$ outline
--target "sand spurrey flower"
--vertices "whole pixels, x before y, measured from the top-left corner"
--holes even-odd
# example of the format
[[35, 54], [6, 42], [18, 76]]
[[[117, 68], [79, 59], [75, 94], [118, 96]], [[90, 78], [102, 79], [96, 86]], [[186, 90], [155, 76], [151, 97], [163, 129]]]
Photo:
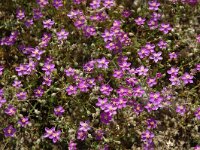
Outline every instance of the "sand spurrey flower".
[[161, 5], [159, 4], [161, 3], [157, 2], [157, 0], [151, 0], [148, 2], [149, 6], [149, 10], [157, 11], [159, 6]]
[[20, 92], [16, 94], [17, 99], [20, 100], [26, 100], [27, 98], [27, 92]]
[[5, 137], [14, 137], [16, 132], [16, 129], [12, 126], [14, 125], [11, 125], [7, 126], [7, 127], [3, 129]]
[[186, 73], [183, 74], [181, 78], [183, 80], [184, 84], [193, 83], [193, 75], [190, 75], [190, 74], [186, 72]]
[[61, 131], [59, 130], [57, 130], [56, 132], [55, 127], [50, 128], [52, 129], [46, 127], [45, 130], [46, 132], [43, 137], [46, 138], [48, 138], [52, 140], [53, 142], [54, 143], [55, 143], [60, 140]]
[[169, 25], [171, 24], [166, 23], [162, 23], [160, 26], [159, 30], [165, 34], [168, 34], [172, 29], [173, 28]]
[[147, 130], [143, 132], [142, 131], [141, 138], [143, 142], [151, 143], [154, 137], [154, 135], [151, 131]]
[[30, 123], [29, 120], [29, 118], [27, 117], [22, 117], [18, 122], [19, 125], [20, 123], [20, 126], [24, 127]]
[[37, 2], [41, 8], [42, 8], [49, 4], [48, 0], [37, 0]]
[[144, 25], [146, 19], [141, 17], [137, 17], [139, 18], [135, 19], [135, 23], [140, 26], [143, 25]]
[[66, 32], [65, 29], [61, 29], [60, 32], [55, 33], [57, 34], [58, 40], [63, 40], [67, 39], [67, 38], [69, 34], [69, 32]]
[[0, 107], [1, 109], [2, 105], [6, 103], [7, 102], [6, 99], [1, 96], [0, 97]]
[[21, 20], [25, 18], [25, 11], [21, 9], [18, 9], [17, 12], [17, 17], [16, 15], [17, 19]]
[[5, 110], [5, 113], [10, 116], [16, 115], [15, 114], [17, 110], [13, 105], [8, 105]]
[[153, 129], [157, 127], [157, 121], [155, 119], [151, 118], [147, 120], [147, 128], [149, 129]]
[[54, 108], [54, 114], [57, 116], [62, 116], [65, 111], [63, 107], [61, 106], [57, 106], [59, 107]]
[[4, 67], [2, 66], [0, 66], [0, 77], [3, 73]]
[[48, 20], [44, 20], [43, 23], [44, 28], [51, 29], [52, 27], [55, 23], [53, 20], [49, 19]]
[[71, 150], [77, 150], [77, 143], [76, 143], [72, 140], [71, 139], [68, 145], [68, 149]]
[[195, 112], [196, 113], [194, 113], [197, 119], [200, 120], [200, 107], [198, 107]]
[[180, 105], [176, 107], [176, 112], [183, 116], [184, 116], [184, 115], [186, 111], [186, 110], [185, 106], [181, 105]]
[[53, 0], [53, 6], [57, 9], [58, 9], [63, 6], [63, 0]]

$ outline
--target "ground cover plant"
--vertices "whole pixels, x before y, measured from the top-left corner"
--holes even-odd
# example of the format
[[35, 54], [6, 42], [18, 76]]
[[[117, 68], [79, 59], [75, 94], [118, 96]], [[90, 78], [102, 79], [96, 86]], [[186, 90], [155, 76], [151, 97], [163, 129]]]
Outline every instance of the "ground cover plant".
[[32, 150], [67, 150], [150, 150], [200, 150], [200, 144], [200, 9], [200, 3], [196, 0], [64, 0], [0, 0], [0, 7], [0, 142], [0, 149]]

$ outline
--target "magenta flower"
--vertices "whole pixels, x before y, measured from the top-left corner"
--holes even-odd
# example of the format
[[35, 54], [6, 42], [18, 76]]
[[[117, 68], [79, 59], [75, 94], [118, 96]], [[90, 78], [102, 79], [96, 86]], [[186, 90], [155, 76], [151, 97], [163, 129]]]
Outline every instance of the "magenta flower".
[[74, 19], [75, 18], [79, 15], [83, 15], [83, 12], [82, 11], [78, 9], [79, 10], [71, 10], [67, 15], [70, 19]]
[[129, 63], [126, 61], [122, 61], [118, 63], [118, 64], [122, 71], [129, 70], [130, 70], [131, 63]]
[[179, 68], [177, 68], [171, 67], [170, 70], [169, 70], [166, 72], [172, 76], [174, 76], [178, 75]]
[[157, 84], [156, 78], [148, 78], [147, 81], [148, 86], [151, 87], [152, 87]]
[[139, 57], [142, 59], [148, 56], [149, 56], [150, 52], [149, 50], [144, 47], [142, 47], [138, 52]]
[[77, 29], [81, 29], [85, 26], [86, 22], [87, 21], [85, 16], [81, 15], [80, 18], [79, 16], [77, 20], [76, 18], [76, 22], [75, 20], [74, 24]]
[[96, 9], [100, 7], [101, 0], [92, 0], [91, 4], [90, 2], [90, 6], [92, 9]]
[[200, 64], [197, 64], [196, 66], [196, 70], [199, 71], [200, 71]]
[[71, 150], [77, 150], [77, 143], [76, 143], [73, 141], [71, 139], [68, 145], [68, 149]]
[[151, 59], [156, 63], [160, 60], [162, 60], [164, 58], [160, 55], [162, 55], [162, 52], [154, 53], [156, 52], [152, 53], [151, 57], [150, 55], [150, 59]]
[[129, 10], [123, 10], [122, 14], [123, 16], [123, 17], [127, 18], [131, 16], [132, 12]]
[[76, 4], [80, 4], [86, 0], [74, 0], [72, 1]]
[[17, 109], [12, 105], [7, 105], [9, 106], [5, 109], [5, 113], [10, 116], [12, 116], [16, 113]]
[[1, 95], [0, 98], [0, 109], [5, 102], [6, 104], [6, 99], [4, 99]]
[[135, 19], [135, 23], [140, 26], [143, 25], [144, 25], [146, 19], [141, 17], [137, 17], [139, 18]]
[[45, 127], [45, 132], [46, 132], [43, 137], [45, 137], [46, 138], [51, 136], [55, 130], [55, 127], [50, 128], [52, 129]]
[[105, 95], [109, 96], [112, 91], [113, 91], [113, 88], [108, 85], [105, 85], [105, 84], [101, 86], [100, 89], [101, 93]]
[[166, 42], [162, 40], [160, 40], [157, 45], [158, 45], [160, 49], [166, 49], [167, 47], [167, 42]]
[[18, 125], [19, 124], [23, 127], [24, 127], [30, 123], [29, 120], [29, 118], [27, 117], [23, 117], [18, 121]]
[[159, 92], [155, 92], [157, 93], [150, 93], [149, 98], [149, 102], [150, 102], [157, 105], [158, 104], [160, 104], [163, 100], [163, 96], [162, 98]]
[[100, 110], [105, 110], [107, 102], [108, 102], [108, 99], [106, 98], [100, 99], [102, 98], [98, 98], [98, 103], [97, 101], [96, 106], [100, 107], [102, 109]]
[[17, 99], [20, 100], [26, 100], [27, 98], [27, 92], [20, 92], [16, 94]]
[[86, 80], [83, 79], [82, 78], [78, 84], [78, 88], [79, 88], [81, 92], [88, 92], [89, 88], [89, 85]]
[[48, 0], [37, 0], [37, 2], [41, 8], [42, 8], [49, 4]]
[[96, 35], [96, 31], [95, 27], [91, 26], [84, 26], [83, 28], [84, 34], [85, 36], [89, 38], [89, 37], [94, 36]]
[[44, 90], [40, 87], [38, 87], [38, 88], [34, 90], [35, 97], [38, 98], [42, 97], [44, 93]]
[[183, 116], [184, 116], [185, 112], [186, 112], [186, 108], [183, 106], [177, 106], [176, 108], [176, 112]]
[[80, 141], [84, 141], [87, 137], [87, 132], [80, 130], [78, 130], [77, 135], [77, 139], [82, 140]]
[[51, 29], [55, 22], [53, 20], [49, 19], [48, 20], [44, 20], [43, 23], [44, 28]]
[[55, 65], [49, 62], [45, 62], [42, 68], [43, 71], [45, 71], [45, 75], [50, 75], [55, 69]]
[[58, 9], [63, 6], [63, 0], [53, 0], [53, 6], [57, 9]]
[[3, 73], [4, 67], [2, 66], [0, 66], [0, 77]]
[[200, 119], [200, 107], [196, 109], [195, 114], [196, 117], [199, 121]]
[[27, 65], [21, 64], [20, 65], [20, 66], [15, 68], [16, 72], [17, 70], [18, 76], [27, 75], [28, 74], [27, 69], [28, 71]]
[[183, 74], [181, 78], [183, 80], [184, 84], [193, 83], [193, 76], [186, 72], [185, 74], [184, 72], [184, 76]]
[[129, 85], [134, 86], [137, 82], [138, 84], [138, 80], [134, 77], [129, 77], [131, 78], [126, 78], [126, 83]]
[[117, 94], [121, 97], [128, 96], [129, 92], [129, 89], [121, 86], [122, 87], [119, 87], [118, 91], [117, 89]]
[[41, 55], [45, 52], [41, 50], [40, 50], [37, 48], [35, 48], [31, 53], [31, 57], [36, 58], [38, 60], [42, 59], [41, 58]]
[[199, 44], [200, 42], [200, 34], [198, 35], [197, 35], [196, 39]]
[[151, 16], [152, 19], [156, 21], [160, 20], [161, 18], [161, 14], [157, 13], [158, 12], [153, 12]]
[[157, 0], [152, 0], [148, 2], [149, 6], [149, 10], [157, 11], [159, 6], [161, 5], [159, 4], [161, 3], [157, 2]]
[[143, 95], [144, 93], [145, 95], [145, 91], [139, 86], [133, 89], [133, 93], [135, 97], [142, 97]]
[[178, 55], [177, 57], [177, 53], [173, 52], [171, 53], [169, 53], [170, 60], [175, 59], [177, 59]]
[[42, 86], [43, 85], [51, 86], [52, 82], [52, 80], [50, 76], [46, 76], [46, 74], [43, 78]]
[[103, 2], [103, 6], [109, 9], [114, 6], [115, 6], [115, 0], [104, 0]]
[[25, 11], [21, 9], [18, 9], [17, 12], [17, 17], [16, 15], [17, 19], [22, 20], [24, 17], [25, 19]]
[[194, 150], [200, 150], [200, 146], [198, 145], [194, 147]]
[[98, 140], [102, 140], [103, 138], [104, 132], [100, 129], [99, 129], [95, 131], [95, 139]]
[[53, 131], [52, 135], [48, 137], [50, 138], [48, 139], [52, 139], [53, 143], [55, 143], [60, 140], [61, 131], [59, 130], [55, 131]]
[[168, 79], [170, 80], [172, 85], [179, 86], [180, 84], [180, 80], [177, 76], [173, 76], [173, 75]]
[[171, 32], [172, 28], [170, 25], [171, 24], [168, 24], [162, 23], [160, 26], [159, 30], [165, 34], [168, 34], [170, 30]]
[[74, 76], [75, 74], [75, 69], [74, 69], [70, 67], [67, 69], [65, 69], [65, 72], [66, 76], [71, 77], [69, 76]]
[[56, 33], [58, 38], [58, 40], [63, 40], [67, 39], [67, 38], [69, 34], [69, 32], [66, 32], [63, 28], [61, 31]]
[[154, 138], [154, 134], [148, 130], [144, 131], [141, 135], [141, 139], [143, 142], [147, 142], [148, 143], [152, 142], [153, 138]]
[[109, 61], [104, 57], [100, 59], [97, 59], [97, 67], [100, 68], [107, 69], [108, 67]]
[[140, 67], [136, 69], [138, 70], [136, 70], [139, 76], [147, 76], [148, 70], [150, 69], [143, 67], [145, 66], [140, 66]]
[[55, 143], [60, 140], [61, 131], [59, 130], [57, 130], [56, 132], [55, 127], [53, 127], [50, 129], [46, 127], [45, 130], [46, 132], [43, 137], [46, 138], [52, 139], [53, 143]]
[[87, 84], [89, 88], [93, 88], [96, 84], [95, 79], [93, 78], [89, 79], [87, 79]]
[[127, 99], [126, 99], [122, 97], [118, 97], [120, 98], [116, 98], [115, 101], [117, 108], [120, 109], [125, 108], [127, 105]]
[[41, 19], [39, 18], [43, 17], [43, 15], [40, 9], [33, 9], [33, 18], [36, 20]]
[[57, 106], [59, 107], [54, 108], [54, 114], [57, 116], [62, 116], [65, 111], [63, 107], [61, 106]]
[[12, 126], [14, 125], [11, 125], [7, 126], [7, 127], [3, 129], [5, 137], [14, 137], [16, 132], [16, 129]]
[[24, 23], [27, 28], [31, 27], [34, 23], [33, 24], [33, 19], [28, 19], [30, 20], [26, 20], [25, 23]]
[[109, 124], [110, 123], [112, 119], [112, 115], [110, 113], [102, 112], [100, 115], [100, 119], [102, 123], [107, 124]]
[[4, 95], [4, 91], [2, 87], [0, 90], [0, 96], [3, 97]]
[[148, 24], [149, 28], [152, 30], [157, 28], [158, 26], [158, 22], [153, 19], [150, 19], [147, 24]]
[[136, 103], [134, 104], [133, 105], [133, 110], [138, 116], [142, 111], [143, 113], [143, 108], [141, 104], [137, 103]]
[[104, 109], [105, 113], [108, 113], [112, 116], [118, 113], [117, 112], [116, 109], [117, 111], [117, 107], [112, 104], [107, 103], [105, 106], [105, 111]]
[[18, 31], [15, 31], [11, 32], [10, 36], [6, 37], [4, 37], [0, 40], [0, 44], [3, 45], [8, 45], [9, 46], [14, 44], [17, 39], [19, 32]]
[[124, 73], [122, 70], [114, 70], [113, 74], [113, 78], [114, 77], [117, 79], [121, 79], [123, 77]]
[[102, 36], [104, 40], [104, 42], [113, 41], [113, 33], [112, 32], [108, 32], [110, 31], [106, 29], [104, 32], [103, 34], [102, 32]]
[[82, 131], [86, 132], [90, 130], [91, 128], [88, 121], [84, 121], [86, 122], [81, 121], [80, 124], [79, 130]]
[[152, 119], [148, 119], [147, 122], [147, 128], [149, 129], [153, 129], [157, 127], [157, 121], [156, 120], [151, 118]]
[[77, 87], [75, 86], [69, 85], [66, 89], [67, 94], [70, 95], [76, 95], [77, 93]]
[[116, 44], [113, 42], [107, 42], [105, 47], [109, 50], [111, 51], [115, 49], [116, 48]]

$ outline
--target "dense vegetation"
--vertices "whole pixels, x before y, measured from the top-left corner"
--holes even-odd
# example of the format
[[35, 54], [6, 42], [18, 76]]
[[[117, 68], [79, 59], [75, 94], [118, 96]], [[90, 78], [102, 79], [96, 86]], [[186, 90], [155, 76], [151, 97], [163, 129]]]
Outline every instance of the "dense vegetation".
[[128, 149], [161, 150], [179, 150], [200, 149], [200, 12], [200, 3], [196, 0], [154, 0], [150, 1], [138, 0], [20, 0], [0, 0], [0, 7], [0, 123], [0, 149], [22, 149], [40, 150], [44, 149], [95, 150], [124, 150]]

